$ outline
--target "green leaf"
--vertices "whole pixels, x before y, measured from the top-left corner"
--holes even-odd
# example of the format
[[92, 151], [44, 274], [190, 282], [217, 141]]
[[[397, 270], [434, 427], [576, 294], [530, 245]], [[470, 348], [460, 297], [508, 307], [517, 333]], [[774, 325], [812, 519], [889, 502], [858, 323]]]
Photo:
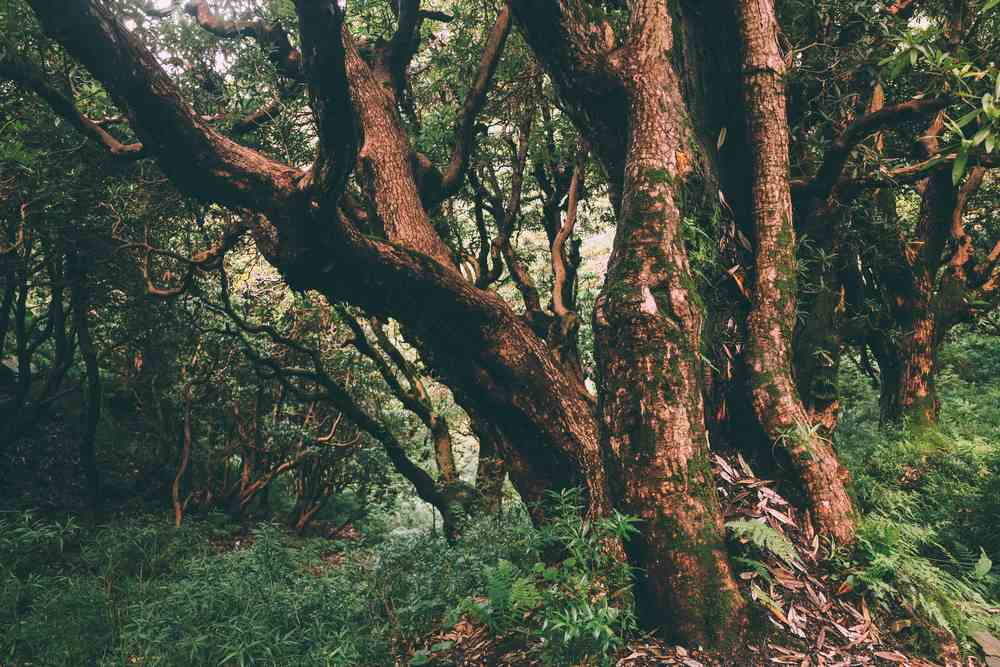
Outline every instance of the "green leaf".
[[972, 138], [972, 145], [977, 146], [985, 141], [985, 139], [991, 135], [991, 127], [984, 127], [979, 130]]
[[976, 564], [973, 570], [973, 575], [976, 579], [980, 579], [990, 572], [993, 563], [984, 550], [981, 547], [981, 555]]
[[953, 185], [958, 185], [964, 175], [968, 159], [968, 149], [964, 141], [963, 144], [959, 151], [958, 155], [953, 166], [952, 177]]
[[[957, 122], [949, 124], [953, 130], [956, 128], [961, 128], [965, 126], [975, 119], [980, 114], [980, 109], [976, 109], [961, 117]], [[956, 130], [957, 134], [962, 134], [960, 131]]]
[[[999, 5], [1000, 5], [1000, 0], [988, 0], [984, 5], [980, 11], [984, 13], [989, 11]], [[1000, 88], [997, 89], [1000, 90]], [[1000, 93], [997, 94], [1000, 95]]]
[[444, 641], [433, 644], [429, 649], [433, 652], [445, 651], [451, 649], [454, 644], [454, 641]]
[[430, 660], [430, 655], [425, 651], [421, 650], [416, 652], [411, 660], [410, 664], [415, 667], [429, 664]]

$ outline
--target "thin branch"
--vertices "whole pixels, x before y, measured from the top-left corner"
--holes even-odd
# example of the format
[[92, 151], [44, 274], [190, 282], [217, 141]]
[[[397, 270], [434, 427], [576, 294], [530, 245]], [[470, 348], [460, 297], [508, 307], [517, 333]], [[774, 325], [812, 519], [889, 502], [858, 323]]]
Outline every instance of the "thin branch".
[[[329, 402], [357, 426], [383, 445], [387, 455], [397, 472], [412, 483], [419, 497], [437, 508], [448, 521], [453, 521], [448, 501], [431, 476], [408, 457], [403, 446], [385, 426], [365, 412], [345, 388], [325, 371], [318, 351], [304, 346], [279, 333], [269, 325], [252, 325], [237, 314], [231, 303], [225, 270], [220, 270], [223, 307], [224, 311], [243, 333], [265, 333], [275, 342], [304, 353], [311, 359], [313, 371], [284, 367], [275, 360], [263, 356], [256, 352], [242, 334], [238, 334], [245, 354], [256, 364], [271, 370], [278, 381], [290, 391], [300, 396], [308, 396], [310, 400], [323, 400]], [[289, 380], [294, 377], [318, 385], [322, 391], [307, 394]]]
[[135, 34], [126, 29], [111, 10], [102, 3], [53, 0], [28, 0], [47, 35], [55, 39], [105, 86], [117, 106], [126, 111], [132, 127], [148, 151], [155, 156], [166, 175], [186, 194], [234, 208], [248, 208], [256, 210], [278, 210], [283, 202], [297, 191], [301, 170], [278, 162], [254, 150], [238, 144], [208, 127], [196, 117], [156, 58]]
[[[867, 190], [896, 186], [916, 182], [928, 177], [932, 171], [949, 168], [957, 158], [958, 153], [939, 153], [925, 160], [874, 175], [842, 180], [838, 183], [834, 195], [843, 202], [851, 200]], [[968, 157], [970, 164], [991, 168], [1000, 167], [1000, 156], [991, 154], [982, 153]], [[792, 181], [793, 192], [800, 192], [809, 185], [801, 181]]]
[[485, 104], [488, 92], [510, 31], [511, 19], [509, 7], [505, 4], [501, 9], [488, 38], [480, 60], [476, 78], [465, 99], [461, 117], [456, 127], [455, 138], [449, 163], [442, 177], [440, 188], [429, 199], [425, 197], [428, 208], [433, 208], [442, 201], [456, 194], [462, 186], [467, 170], [475, 139], [477, 117]]
[[556, 235], [551, 248], [551, 258], [553, 274], [553, 288], [552, 293], [553, 311], [559, 318], [567, 318], [571, 313], [570, 304], [566, 304], [564, 296], [567, 280], [569, 276], [569, 268], [565, 248], [566, 241], [572, 235], [577, 217], [578, 201], [585, 170], [585, 153], [581, 151], [572, 174], [569, 189], [566, 215], [560, 228]]
[[153, 1], [133, 0], [133, 4], [137, 5], [138, 9], [148, 16], [161, 19], [170, 16], [181, 3], [181, 0], [172, 0], [166, 8], [157, 8]]
[[[143, 242], [124, 244], [120, 249], [129, 249], [138, 248], [144, 251], [142, 270], [148, 295], [160, 298], [171, 298], [186, 292], [190, 287], [195, 270], [211, 270], [219, 266], [228, 251], [234, 247], [248, 230], [250, 225], [250, 218], [242, 218], [235, 224], [231, 225], [224, 231], [222, 239], [212, 246], [189, 257], [152, 246], [149, 242], [149, 234], [148, 225], [145, 229]], [[164, 256], [186, 264], [187, 268], [179, 286], [167, 288], [158, 288], [152, 280], [150, 263], [153, 255]]]
[[824, 198], [832, 192], [839, 180], [848, 159], [855, 146], [872, 133], [912, 119], [940, 111], [952, 101], [948, 96], [926, 99], [915, 99], [895, 105], [887, 106], [859, 118], [850, 124], [837, 138], [828, 150], [816, 175], [807, 185], [810, 191], [820, 198]]

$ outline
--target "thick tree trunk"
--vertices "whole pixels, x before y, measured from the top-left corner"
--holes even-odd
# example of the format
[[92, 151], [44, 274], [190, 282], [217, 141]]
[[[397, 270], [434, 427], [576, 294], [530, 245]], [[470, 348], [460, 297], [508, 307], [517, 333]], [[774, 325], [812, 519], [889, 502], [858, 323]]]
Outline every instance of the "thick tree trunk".
[[629, 129], [618, 228], [605, 282], [594, 312], [595, 342], [599, 371], [599, 409], [603, 439], [618, 467], [617, 484], [623, 510], [642, 519], [640, 531], [627, 547], [634, 564], [640, 569], [637, 599], [641, 615], [680, 639], [714, 645], [732, 641], [743, 633], [745, 604], [733, 580], [726, 553], [722, 521], [709, 460], [701, 380], [700, 340], [703, 314], [680, 234], [681, 213], [676, 202], [691, 170], [693, 146], [679, 83], [668, 57], [672, 46], [671, 19], [666, 2], [640, 2], [633, 8], [632, 45], [621, 66], [629, 108]]
[[753, 166], [752, 200], [756, 240], [753, 303], [748, 319], [747, 362], [750, 366], [753, 406], [760, 422], [773, 441], [788, 451], [820, 528], [841, 542], [852, 540], [855, 528], [852, 504], [845, 487], [846, 475], [829, 441], [818, 433], [799, 397], [792, 375], [792, 338], [797, 316], [795, 239], [789, 180], [788, 128], [784, 86], [785, 65], [778, 48], [776, 18], [771, 0], [737, 0], [741, 31], [744, 72], [744, 93]]
[[527, 40], [546, 67], [570, 115], [609, 175], [612, 203], [618, 212], [618, 227], [606, 279], [594, 311], [595, 346], [599, 373], [599, 418], [613, 492], [619, 508], [642, 519], [639, 534], [626, 546], [632, 563], [639, 568], [636, 596], [644, 621], [681, 640], [716, 645], [739, 640], [745, 624], [745, 603], [736, 588], [726, 554], [722, 521], [709, 461], [703, 402], [700, 339], [703, 316], [680, 234], [682, 216], [678, 204], [698, 151], [672, 62], [672, 20], [667, 1], [628, 2], [631, 18], [624, 45], [617, 49], [610, 24], [589, 14], [577, 3], [513, 2], [513, 10]]

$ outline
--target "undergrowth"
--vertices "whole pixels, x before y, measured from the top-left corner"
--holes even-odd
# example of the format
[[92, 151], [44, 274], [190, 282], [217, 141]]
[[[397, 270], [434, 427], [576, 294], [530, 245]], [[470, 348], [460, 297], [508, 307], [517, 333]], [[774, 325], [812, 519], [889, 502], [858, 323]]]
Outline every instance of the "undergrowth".
[[399, 531], [372, 545], [340, 544], [325, 540], [292, 538], [280, 527], [265, 523], [235, 543], [238, 526], [193, 520], [177, 531], [163, 519], [148, 517], [85, 531], [72, 522], [41, 521], [29, 514], [0, 514], [0, 664], [79, 665], [388, 665], [428, 663], [426, 638], [467, 616], [509, 635], [519, 637], [550, 665], [588, 657], [594, 664], [606, 662], [636, 627], [627, 588], [630, 572], [601, 554], [602, 539], [631, 532], [631, 521], [619, 516], [592, 524], [580, 522], [575, 494], [554, 497], [553, 524], [544, 531], [534, 530], [522, 509], [470, 525], [457, 545], [448, 545], [440, 536]]
[[[552, 497], [551, 524], [535, 530], [522, 507], [469, 525], [454, 546], [428, 531], [375, 531], [352, 543], [294, 537], [267, 523], [248, 534], [219, 515], [189, 522], [177, 530], [160, 514], [85, 529], [72, 520], [55, 520], [21, 512], [0, 513], [0, 665], [363, 665], [430, 664], [449, 642], [433, 640], [464, 619], [486, 626], [499, 644], [508, 643], [549, 664], [607, 664], [637, 630], [629, 588], [632, 572], [609, 558], [603, 544], [634, 532], [634, 521], [619, 515], [597, 522], [581, 521], [576, 494]], [[943, 404], [940, 428], [890, 431], [878, 426], [877, 398], [868, 381], [848, 367], [841, 378], [846, 410], [836, 437], [837, 450], [851, 471], [860, 517], [857, 545], [832, 562], [833, 575], [898, 619], [913, 619], [908, 632], [916, 648], [933, 652], [942, 627], [968, 648], [972, 632], [984, 627], [1000, 634], [995, 610], [1000, 589], [1000, 467], [1000, 389], [991, 384], [1000, 370], [1000, 343], [968, 333], [945, 349], [938, 381]], [[727, 525], [735, 537], [786, 561], [795, 555], [783, 538], [756, 521], [734, 521]], [[764, 567], [747, 557], [743, 565]]]
[[855, 551], [841, 555], [839, 566], [847, 586], [856, 586], [886, 606], [895, 606], [916, 620], [914, 641], [928, 651], [936, 641], [937, 627], [953, 635], [964, 648], [971, 648], [971, 634], [982, 628], [1000, 632], [1000, 619], [991, 611], [1000, 605], [1000, 578], [992, 564], [1000, 557], [1000, 392], [993, 383], [1000, 368], [1000, 341], [969, 333], [944, 349], [937, 383], [942, 400], [941, 424], [935, 428], [889, 430], [878, 426], [878, 397], [868, 381], [849, 368], [841, 378], [847, 407], [835, 437], [839, 454], [852, 473], [853, 487], [862, 514]]

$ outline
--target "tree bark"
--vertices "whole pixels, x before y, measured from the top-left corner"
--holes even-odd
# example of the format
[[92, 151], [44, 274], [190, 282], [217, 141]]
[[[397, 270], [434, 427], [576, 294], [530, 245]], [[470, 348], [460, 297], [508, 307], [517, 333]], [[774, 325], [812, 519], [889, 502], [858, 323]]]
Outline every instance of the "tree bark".
[[493, 514], [500, 510], [502, 504], [504, 483], [507, 475], [507, 468], [504, 455], [504, 448], [501, 441], [503, 436], [497, 431], [493, 425], [479, 420], [471, 419], [471, 427], [478, 440], [479, 446], [476, 480], [476, 486], [484, 512]]
[[681, 212], [677, 204], [698, 151], [671, 58], [672, 18], [666, 1], [628, 2], [631, 18], [624, 46], [616, 51], [610, 25], [602, 20], [588, 21], [584, 8], [577, 3], [513, 3], [515, 14], [530, 45], [546, 66], [570, 114], [607, 171], [618, 216], [618, 227], [606, 278], [594, 310], [595, 348], [599, 373], [599, 420], [607, 458], [613, 462], [612, 484], [621, 509], [642, 519], [639, 534], [626, 546], [631, 560], [639, 569], [636, 600], [645, 621], [684, 641], [716, 646], [736, 640], [745, 628], [745, 604], [735, 584], [725, 550], [722, 520], [709, 461], [701, 381], [700, 339], [703, 314], [680, 234]]
[[82, 421], [83, 428], [79, 448], [80, 462], [86, 484], [90, 510], [95, 517], [100, 512], [101, 498], [100, 475], [96, 459], [96, 436], [101, 414], [102, 390], [97, 354], [91, 334], [88, 310], [89, 304], [86, 273], [80, 269], [80, 257], [72, 256], [67, 260], [71, 265], [70, 275], [71, 285], [71, 302], [72, 314], [81, 356], [84, 362], [86, 374], [85, 409]]
[[891, 354], [880, 360], [881, 381], [880, 392], [880, 405], [881, 421], [885, 424], [906, 424], [912, 427], [921, 428], [937, 424], [940, 412], [940, 402], [936, 393], [935, 378], [940, 340], [933, 312], [925, 307], [915, 309], [908, 323], [909, 331], [902, 334]]
[[754, 408], [760, 423], [773, 441], [788, 451], [820, 528], [842, 543], [853, 539], [855, 527], [852, 504], [846, 489], [846, 471], [840, 464], [830, 442], [818, 432], [799, 397], [792, 374], [792, 338], [797, 317], [795, 236], [789, 179], [789, 135], [784, 86], [785, 66], [777, 42], [777, 21], [771, 0], [737, 0], [744, 72], [743, 86], [752, 159], [752, 204], [756, 245], [753, 303], [748, 319], [747, 362], [751, 371], [750, 381]]
[[[954, 218], [961, 215], [965, 201], [954, 184], [949, 170], [938, 170], [917, 187], [921, 192], [921, 204], [915, 231], [919, 244], [908, 243], [902, 236], [897, 241], [896, 262], [882, 268], [882, 279], [890, 294], [891, 329], [880, 336], [880, 346], [876, 351], [881, 373], [881, 419], [884, 424], [907, 424], [919, 428], [938, 424], [940, 406], [934, 380], [937, 368], [937, 353], [949, 326], [947, 312], [954, 304], [948, 302], [953, 295], [941, 290], [939, 273], [943, 263], [943, 254]], [[928, 153], [935, 152], [943, 124], [939, 116], [931, 126], [922, 141]]]

